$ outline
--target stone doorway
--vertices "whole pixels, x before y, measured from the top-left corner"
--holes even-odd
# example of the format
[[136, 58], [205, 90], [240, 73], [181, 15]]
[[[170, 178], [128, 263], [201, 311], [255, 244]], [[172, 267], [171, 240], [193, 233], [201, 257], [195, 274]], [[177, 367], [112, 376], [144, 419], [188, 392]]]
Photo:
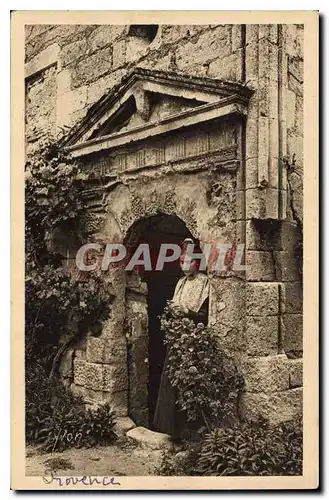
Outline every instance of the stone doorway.
[[147, 271], [143, 269], [135, 270], [127, 278], [128, 287], [126, 300], [128, 322], [127, 322], [130, 332], [128, 344], [128, 373], [129, 381], [128, 404], [128, 413], [137, 425], [142, 425], [156, 431], [152, 424], [166, 350], [164, 342], [164, 337], [161, 331], [159, 317], [162, 313], [167, 301], [172, 298], [176, 284], [181, 275], [179, 261], [165, 264], [162, 271], [155, 271], [155, 265], [161, 243], [175, 243], [180, 245], [186, 237], [193, 237], [184, 222], [175, 215], [160, 214], [136, 222], [129, 231], [125, 243], [133, 250], [139, 243], [147, 243], [150, 248], [152, 271]]

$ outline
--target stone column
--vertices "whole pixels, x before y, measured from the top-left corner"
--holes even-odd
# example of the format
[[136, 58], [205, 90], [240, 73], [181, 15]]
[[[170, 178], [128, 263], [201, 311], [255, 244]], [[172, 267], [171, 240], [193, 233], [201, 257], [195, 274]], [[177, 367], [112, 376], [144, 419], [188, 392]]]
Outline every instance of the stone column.
[[245, 356], [241, 366], [245, 381], [245, 390], [241, 400], [240, 409], [243, 417], [250, 420], [256, 420], [261, 416], [273, 424], [294, 418], [302, 412], [302, 396], [300, 386], [300, 367], [298, 363], [291, 363], [287, 356], [286, 324], [291, 319], [285, 316], [288, 290], [288, 295], [292, 293], [290, 286], [286, 287], [287, 273], [295, 272], [294, 262], [283, 261], [287, 246], [286, 235], [282, 230], [283, 222], [287, 216], [287, 179], [283, 159], [286, 154], [286, 137], [285, 94], [287, 74], [287, 63], [282, 27], [278, 25], [246, 25], [246, 81], [256, 90], [251, 99], [246, 126], [245, 184], [246, 194], [246, 227], [245, 231], [246, 251], [246, 309]]

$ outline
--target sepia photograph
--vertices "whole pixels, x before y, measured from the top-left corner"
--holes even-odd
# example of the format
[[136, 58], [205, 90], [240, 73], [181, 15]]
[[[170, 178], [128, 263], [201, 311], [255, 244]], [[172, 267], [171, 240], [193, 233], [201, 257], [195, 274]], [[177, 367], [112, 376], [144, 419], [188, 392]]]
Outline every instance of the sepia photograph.
[[[303, 399], [306, 351], [311, 357], [317, 374], [316, 348], [305, 351], [303, 310], [305, 173], [310, 164], [305, 163], [305, 23], [311, 20], [316, 45], [318, 12], [301, 12], [283, 22], [252, 22], [251, 11], [244, 21], [228, 21], [217, 12], [213, 23], [192, 21], [167, 22], [154, 12], [149, 23], [126, 13], [126, 21], [93, 22], [87, 16], [58, 23], [50, 14], [33, 22], [22, 14], [24, 63], [18, 85], [24, 85], [24, 142], [21, 146], [23, 197], [21, 228], [24, 242], [22, 308], [22, 331], [15, 339], [22, 347], [22, 417], [23, 479], [39, 480], [37, 489], [125, 489], [125, 477], [145, 477], [138, 489], [156, 488], [156, 477], [161, 489], [197, 488], [196, 477], [204, 489], [222, 488], [211, 477], [230, 479], [230, 489], [238, 487], [240, 478], [265, 478], [256, 488], [268, 487], [271, 477], [302, 479], [305, 474], [305, 410], [315, 406]], [[313, 467], [311, 487], [317, 487], [317, 437], [314, 437]], [[311, 431], [318, 436], [314, 418]]]

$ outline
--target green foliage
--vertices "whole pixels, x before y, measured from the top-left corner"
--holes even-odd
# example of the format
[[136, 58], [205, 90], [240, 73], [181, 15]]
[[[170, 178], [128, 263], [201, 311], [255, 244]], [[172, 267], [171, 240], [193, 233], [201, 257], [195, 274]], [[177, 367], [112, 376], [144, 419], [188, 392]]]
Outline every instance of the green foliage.
[[47, 141], [26, 161], [25, 202], [26, 268], [25, 285], [25, 372], [26, 400], [26, 439], [28, 443], [40, 444], [46, 450], [59, 450], [69, 446], [104, 444], [109, 444], [114, 438], [114, 416], [107, 404], [95, 412], [86, 411], [82, 399], [76, 397], [54, 377], [56, 364], [62, 351], [69, 343], [78, 341], [89, 332], [96, 334], [100, 331], [102, 322], [108, 315], [113, 297], [109, 294], [105, 284], [97, 273], [66, 270], [62, 268], [62, 258], [52, 253], [47, 242], [53, 230], [57, 228], [67, 231], [78, 231], [78, 221], [85, 213], [82, 192], [87, 176], [75, 161], [59, 148], [58, 144]]
[[76, 333], [77, 337], [83, 337], [89, 329], [96, 330], [98, 325], [106, 318], [112, 298], [109, 294], [104, 283], [98, 277], [91, 273], [69, 274], [60, 269], [50, 265], [36, 267], [26, 275], [25, 286], [26, 307], [25, 314], [26, 346], [26, 355], [29, 360], [35, 350], [40, 354], [50, 346], [58, 345], [60, 339], [68, 333]]
[[233, 476], [275, 476], [280, 475], [289, 476], [302, 474], [302, 426], [301, 421], [284, 423], [274, 427], [268, 427], [265, 423], [252, 425], [248, 424], [237, 424], [229, 428], [216, 429], [206, 435], [200, 447], [188, 453], [180, 460], [173, 456], [165, 456], [158, 472], [161, 475]]
[[86, 410], [82, 398], [76, 396], [57, 379], [49, 379], [44, 369], [40, 363], [35, 363], [30, 365], [30, 371], [26, 383], [26, 421], [25, 428], [26, 440], [28, 444], [37, 444], [45, 451], [62, 451], [67, 448], [76, 447], [102, 445], [109, 445], [117, 438], [114, 429], [115, 424], [113, 412], [108, 404], [99, 407], [96, 411]]
[[35, 265], [38, 260], [43, 257], [45, 250], [45, 239], [54, 228], [64, 224], [74, 225], [85, 210], [82, 194], [85, 182], [89, 177], [71, 157], [60, 148], [57, 142], [45, 140], [34, 153], [27, 157], [25, 168], [25, 227], [28, 258], [32, 257], [30, 263]]
[[189, 421], [203, 420], [208, 430], [221, 424], [224, 418], [227, 420], [236, 418], [236, 405], [238, 394], [243, 385], [242, 378], [238, 372], [232, 359], [227, 356], [220, 347], [215, 334], [211, 328], [205, 327], [202, 323], [196, 324], [177, 310], [167, 306], [161, 320], [161, 327], [164, 331], [169, 350], [169, 359], [168, 376], [173, 386], [177, 389], [178, 395], [177, 404], [180, 410], [185, 410]]

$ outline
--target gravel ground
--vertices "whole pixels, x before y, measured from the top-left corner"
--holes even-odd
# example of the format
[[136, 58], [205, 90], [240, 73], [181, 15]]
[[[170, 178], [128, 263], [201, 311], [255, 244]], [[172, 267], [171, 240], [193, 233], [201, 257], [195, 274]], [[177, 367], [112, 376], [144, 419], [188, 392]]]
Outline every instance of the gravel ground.
[[[96, 476], [141, 476], [154, 475], [156, 467], [160, 464], [163, 451], [159, 450], [144, 449], [124, 439], [109, 447], [101, 447], [86, 449], [69, 449], [62, 452], [46, 453], [42, 453], [36, 448], [30, 446], [26, 448], [26, 476], [40, 476], [49, 475], [50, 470], [54, 471], [61, 476], [81, 476], [85, 475]], [[47, 475], [44, 471], [48, 471]]]

